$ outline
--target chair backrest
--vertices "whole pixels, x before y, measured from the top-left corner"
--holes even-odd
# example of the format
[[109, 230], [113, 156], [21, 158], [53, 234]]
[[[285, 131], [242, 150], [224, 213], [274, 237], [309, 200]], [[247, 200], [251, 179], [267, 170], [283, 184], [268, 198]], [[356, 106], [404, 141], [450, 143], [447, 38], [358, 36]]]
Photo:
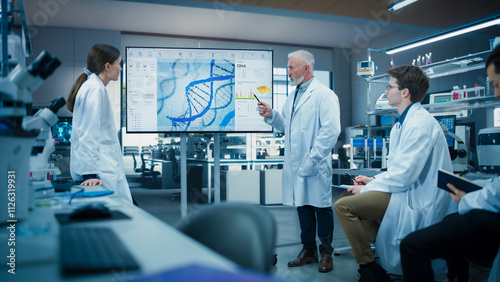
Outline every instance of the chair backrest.
[[172, 148], [170, 151], [170, 159], [172, 162], [172, 181], [175, 183], [180, 183], [180, 174], [179, 165], [177, 160], [175, 156], [175, 150]]
[[134, 166], [133, 168], [135, 172], [142, 172], [142, 165], [141, 168], [138, 169], [137, 166], [137, 161], [135, 155], [136, 154], [132, 154], [133, 162]]
[[141, 172], [143, 172], [147, 170], [146, 166], [146, 162], [144, 156], [145, 153], [140, 152], [142, 153], [140, 154], [141, 160]]
[[138, 169], [137, 166], [136, 154], [137, 156], [139, 153], [139, 147], [137, 146], [124, 146], [123, 152], [124, 156], [129, 155], [131, 155], [133, 159], [134, 168], [133, 166], [134, 172], [140, 172], [142, 171], [142, 167]]
[[180, 231], [243, 267], [264, 272], [270, 272], [273, 261], [273, 253], [276, 233], [275, 222], [271, 214], [264, 208], [259, 206], [248, 204], [235, 204], [221, 203], [223, 204], [210, 205], [200, 210], [195, 214], [191, 214], [178, 224], [177, 227]]

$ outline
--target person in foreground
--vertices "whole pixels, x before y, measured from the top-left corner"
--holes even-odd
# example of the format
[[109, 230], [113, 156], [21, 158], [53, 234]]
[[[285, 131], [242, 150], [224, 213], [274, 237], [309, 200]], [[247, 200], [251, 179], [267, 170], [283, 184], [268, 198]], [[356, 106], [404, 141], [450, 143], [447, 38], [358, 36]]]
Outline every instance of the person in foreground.
[[288, 263], [289, 267], [302, 266], [309, 263], [318, 262], [318, 252], [316, 242], [316, 228], [320, 240], [319, 251], [321, 255], [319, 266], [319, 272], [330, 272], [333, 268], [332, 246], [333, 232], [332, 190], [331, 192], [332, 166], [331, 151], [335, 144], [340, 133], [340, 112], [338, 98], [332, 90], [322, 84], [313, 76], [314, 58], [312, 54], [304, 50], [299, 50], [288, 54], [288, 75], [292, 84], [297, 86], [296, 90], [288, 98], [285, 103], [281, 114], [262, 101], [258, 103], [260, 115], [264, 117], [265, 122], [285, 133], [285, 155], [283, 171], [283, 204], [296, 206], [301, 230], [301, 241], [303, 247], [296, 259]]
[[120, 197], [128, 201], [132, 202], [130, 190], [125, 175], [121, 150], [110, 101], [107, 93], [106, 86], [110, 81], [117, 81], [121, 70], [121, 58], [119, 50], [112, 46], [101, 44], [96, 44], [91, 49], [87, 57], [87, 66], [84, 72], [77, 79], [72, 88], [67, 101], [67, 107], [73, 114], [70, 171], [74, 180], [82, 181], [81, 186], [87, 186], [102, 185], [106, 188], [114, 191]]
[[[400, 244], [404, 281], [434, 281], [434, 274], [431, 265], [431, 259], [442, 258], [446, 259], [448, 270], [448, 281], [468, 281], [468, 274], [469, 266], [466, 259], [479, 259], [491, 265], [499, 249], [500, 241], [500, 177], [497, 175], [481, 189], [470, 193], [466, 193], [451, 184], [446, 185], [455, 193], [450, 195], [458, 205], [458, 212], [448, 216], [441, 222], [424, 229], [409, 234]], [[500, 45], [490, 53], [486, 63], [487, 74], [494, 88], [494, 98], [500, 98]], [[495, 268], [490, 275], [490, 281], [500, 281], [498, 274], [500, 266], [500, 257], [497, 256]]]
[[[359, 176], [355, 177], [355, 186], [348, 189], [335, 204], [335, 214], [353, 250], [355, 258], [359, 266], [359, 281], [385, 281], [389, 279], [387, 271], [394, 274], [401, 274], [399, 243], [409, 233], [440, 221], [448, 214], [456, 211], [456, 206], [446, 192], [437, 188], [437, 169], [452, 170], [452, 164], [446, 140], [443, 131], [435, 118], [424, 109], [420, 103], [424, 98], [429, 87], [429, 79], [420, 68], [413, 66], [401, 66], [387, 71], [391, 78], [385, 92], [387, 96], [389, 104], [396, 107], [400, 117], [391, 130], [387, 171], [374, 177]], [[375, 260], [369, 240], [375, 241], [376, 252], [380, 259], [380, 266]]]

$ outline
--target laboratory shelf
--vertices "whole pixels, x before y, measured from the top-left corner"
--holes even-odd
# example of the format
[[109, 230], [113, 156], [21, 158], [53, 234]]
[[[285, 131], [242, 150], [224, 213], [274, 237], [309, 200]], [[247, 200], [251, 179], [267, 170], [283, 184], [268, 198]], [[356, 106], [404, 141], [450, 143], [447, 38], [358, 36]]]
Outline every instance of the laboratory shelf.
[[[477, 97], [462, 99], [446, 102], [430, 104], [421, 105], [431, 113], [436, 113], [456, 111], [462, 110], [473, 109], [477, 109], [500, 106], [500, 102], [499, 99], [495, 99], [494, 96], [489, 96], [485, 97]], [[369, 115], [399, 116], [395, 108], [393, 109], [379, 110], [366, 112]], [[371, 128], [374, 129], [374, 127]]]
[[[480, 69], [484, 69], [485, 65], [485, 60], [486, 56], [490, 53], [490, 50], [481, 52], [460, 57], [453, 58], [438, 62], [422, 66], [421, 67], [425, 72], [429, 78], [433, 79], [434, 78], [443, 77], [457, 74], [464, 73]], [[389, 74], [385, 74], [375, 76], [366, 78], [369, 83], [388, 83], [391, 77]]]
[[[450, 59], [422, 66], [421, 67], [431, 79], [449, 76], [470, 72], [476, 70], [484, 69], [486, 57], [492, 51], [488, 50], [480, 52]], [[474, 97], [455, 100], [447, 102], [429, 104], [421, 105], [432, 113], [448, 112], [453, 111], [471, 109], [479, 109], [500, 106], [500, 101], [495, 100], [493, 96], [487, 96], [485, 97]], [[371, 93], [371, 84], [385, 84], [389, 82], [391, 76], [387, 74], [364, 78], [368, 82], [367, 95], [368, 108], [367, 112], [368, 118], [373, 115], [390, 116], [399, 116], [395, 108], [389, 109], [375, 109], [374, 105], [371, 101], [370, 97], [375, 94]], [[473, 92], [476, 88], [469, 88], [466, 92]], [[370, 127], [370, 121], [367, 126]], [[367, 133], [370, 134], [370, 129]]]
[[[500, 107], [500, 99], [495, 99], [494, 96], [485, 96], [491, 93], [485, 93], [485, 87], [481, 86], [470, 87], [470, 88], [452, 90], [461, 93], [466, 92], [466, 98], [421, 105], [431, 113], [446, 113], [467, 110]], [[486, 58], [492, 50], [490, 50], [453, 58], [422, 66], [420, 66], [430, 79], [436, 79], [453, 76], [479, 70], [484, 70]], [[390, 80], [391, 76], [388, 74], [382, 74], [365, 78], [368, 84], [367, 91], [367, 119], [366, 134], [367, 138], [371, 138], [372, 134], [372, 130], [376, 130], [376, 127], [371, 125], [371, 116], [400, 116], [397, 112], [396, 108], [382, 109], [376, 109], [375, 104], [374, 95], [380, 96], [380, 92], [371, 90], [380, 89], [380, 84], [387, 84]], [[369, 151], [366, 159], [370, 159]], [[367, 167], [371, 167], [369, 163]]]

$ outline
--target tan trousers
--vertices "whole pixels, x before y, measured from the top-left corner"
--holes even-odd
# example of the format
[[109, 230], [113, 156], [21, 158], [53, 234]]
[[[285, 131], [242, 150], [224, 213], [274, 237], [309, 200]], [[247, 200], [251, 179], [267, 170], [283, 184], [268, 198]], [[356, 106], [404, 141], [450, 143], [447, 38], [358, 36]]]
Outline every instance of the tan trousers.
[[370, 240], [375, 241], [379, 226], [379, 221], [383, 218], [391, 197], [391, 193], [377, 192], [368, 192], [355, 195], [346, 191], [340, 197], [336, 202], [334, 206], [335, 214], [351, 246], [357, 263], [361, 265], [373, 262], [374, 258], [370, 243]]

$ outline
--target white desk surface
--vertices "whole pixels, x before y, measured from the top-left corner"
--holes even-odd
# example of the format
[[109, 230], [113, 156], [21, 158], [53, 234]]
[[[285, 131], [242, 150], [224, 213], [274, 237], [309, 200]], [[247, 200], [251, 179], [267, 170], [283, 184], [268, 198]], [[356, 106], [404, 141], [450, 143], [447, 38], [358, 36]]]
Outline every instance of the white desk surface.
[[[16, 222], [15, 250], [16, 260], [16, 275], [7, 272], [8, 268], [7, 263], [9, 251], [8, 241], [10, 233], [5, 222], [0, 230], [0, 264], [0, 281], [120, 281], [175, 269], [188, 265], [196, 264], [229, 272], [236, 272], [237, 266], [232, 262], [214, 252], [139, 208], [112, 195], [103, 197], [87, 199], [73, 198], [72, 207], [86, 201], [105, 201], [111, 210], [118, 210], [132, 218], [130, 219], [96, 221], [98, 222], [69, 223], [73, 226], [105, 226], [110, 228], [114, 231], [136, 259], [140, 265], [140, 271], [120, 272], [109, 273], [89, 276], [63, 277], [59, 267], [59, 224], [55, 218], [53, 213], [70, 212], [69, 208], [64, 209], [60, 206], [48, 207], [38, 207], [31, 211], [28, 219]], [[90, 191], [103, 188], [97, 187], [86, 187], [85, 191]]]

